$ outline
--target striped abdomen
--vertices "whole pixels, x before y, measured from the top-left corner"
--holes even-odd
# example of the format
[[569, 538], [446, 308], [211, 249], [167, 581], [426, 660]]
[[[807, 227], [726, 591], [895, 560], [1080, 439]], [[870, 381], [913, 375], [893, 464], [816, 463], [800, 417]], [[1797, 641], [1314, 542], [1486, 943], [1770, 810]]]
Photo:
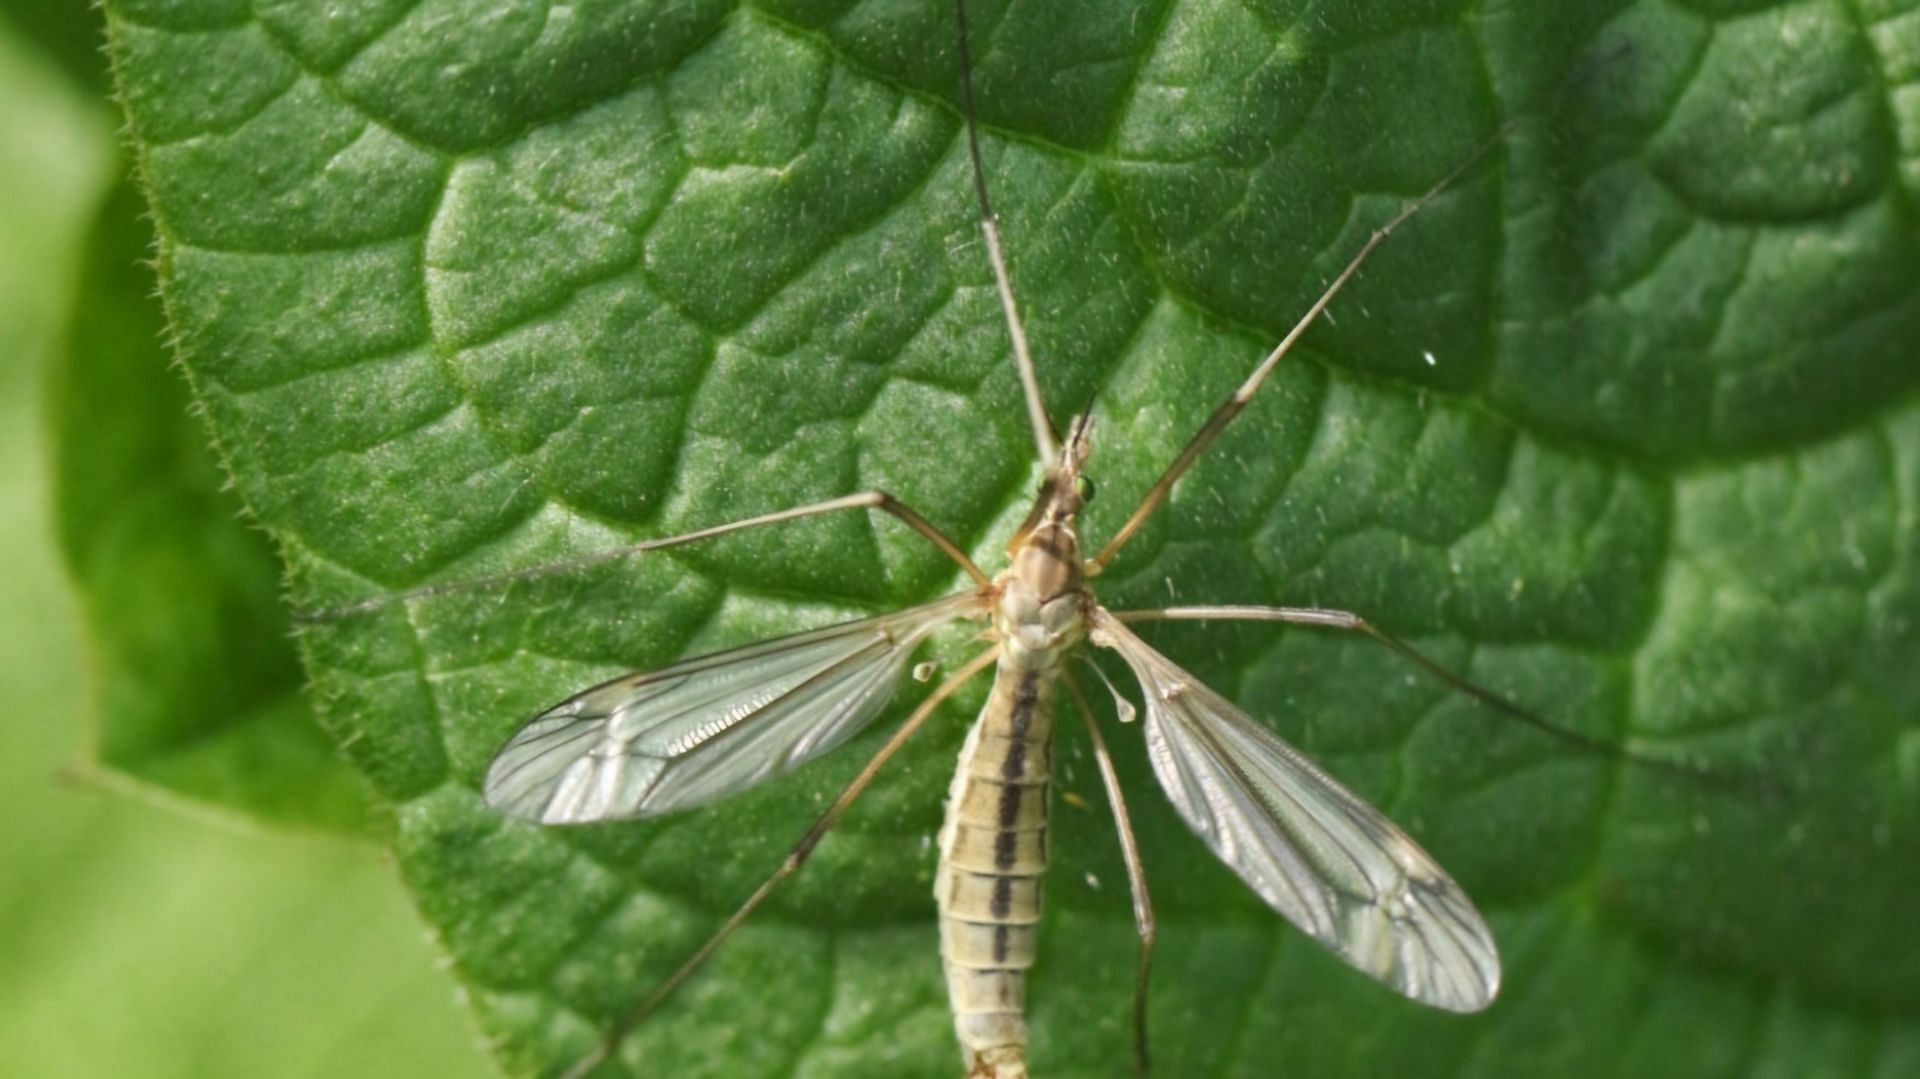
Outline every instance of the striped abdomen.
[[939, 905], [942, 953], [956, 1026], [970, 1078], [1014, 1079], [1025, 1076], [1026, 1023], [1023, 1015], [1026, 972], [1033, 962], [1036, 925], [1041, 913], [1041, 877], [1046, 867], [1052, 721], [1051, 698], [1056, 669], [1021, 669], [1003, 656], [987, 703], [965, 742], [951, 789], [941, 839], [935, 894]]

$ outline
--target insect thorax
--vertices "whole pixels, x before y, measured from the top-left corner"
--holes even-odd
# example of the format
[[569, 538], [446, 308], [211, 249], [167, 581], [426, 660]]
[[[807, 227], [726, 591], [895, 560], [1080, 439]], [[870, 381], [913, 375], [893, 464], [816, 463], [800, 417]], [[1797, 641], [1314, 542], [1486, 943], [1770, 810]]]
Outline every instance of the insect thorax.
[[1004, 661], [1023, 669], [1050, 668], [1063, 660], [1067, 651], [1086, 636], [1086, 610], [1091, 597], [1084, 591], [1078, 541], [1070, 525], [1050, 521], [1033, 530], [1015, 551], [1011, 567], [997, 578], [998, 597], [993, 619], [1002, 641]]

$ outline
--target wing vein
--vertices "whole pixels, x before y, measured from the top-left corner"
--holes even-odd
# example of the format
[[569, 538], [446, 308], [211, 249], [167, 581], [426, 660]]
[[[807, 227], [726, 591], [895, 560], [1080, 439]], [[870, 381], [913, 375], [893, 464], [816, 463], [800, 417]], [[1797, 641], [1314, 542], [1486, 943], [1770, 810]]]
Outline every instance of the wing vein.
[[722, 799], [793, 768], [843, 743], [877, 715], [898, 683], [908, 657], [929, 634], [957, 619], [982, 617], [987, 601], [983, 592], [953, 594], [928, 604], [696, 657], [644, 674], [623, 676], [584, 691], [533, 718], [495, 755], [483, 786], [488, 802], [514, 815], [547, 823], [574, 823], [653, 816]]
[[1149, 759], [1160, 784], [1183, 818], [1215, 854], [1272, 907], [1348, 963], [1414, 1000], [1452, 1011], [1476, 1011], [1489, 1005], [1499, 986], [1499, 961], [1492, 935], [1463, 892], [1411, 838], [1310, 760], [1153, 649], [1102, 608], [1094, 610], [1092, 642], [1116, 650], [1141, 682], [1147, 701], [1145, 728]]

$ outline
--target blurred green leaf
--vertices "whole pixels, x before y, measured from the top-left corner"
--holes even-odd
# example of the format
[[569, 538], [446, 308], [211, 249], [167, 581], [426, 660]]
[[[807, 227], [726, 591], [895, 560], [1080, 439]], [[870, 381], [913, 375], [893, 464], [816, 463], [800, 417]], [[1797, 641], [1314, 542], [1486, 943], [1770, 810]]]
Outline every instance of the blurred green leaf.
[[[1480, 1018], [1443, 1017], [1393, 999], [1280, 926], [1166, 814], [1130, 737], [1121, 753], [1165, 925], [1153, 1023], [1169, 1074], [1508, 1074], [1900, 1074], [1919, 1056], [1920, 949], [1898, 932], [1920, 880], [1916, 531], [1920, 414], [1913, 404], [1920, 272], [1909, 214], [1916, 56], [1899, 19], [1818, 3], [1763, 11], [1527, 3], [1476, 16], [1465, 4], [983, 6], [976, 13], [989, 168], [1048, 395], [1058, 413], [1096, 400], [1097, 538], [1373, 228], [1513, 116], [1498, 153], [1386, 247], [1100, 587], [1115, 606], [1190, 600], [1337, 604], [1362, 611], [1472, 676], [1598, 738], [1771, 777], [1776, 793], [1734, 794], [1591, 758], [1495, 721], [1360, 645], [1225, 626], [1164, 634], [1167, 650], [1275, 724], [1421, 837], [1491, 914], [1508, 962], [1507, 997]], [[113, 0], [111, 41], [160, 232], [162, 281], [198, 396], [242, 496], [288, 557], [299, 603], [315, 606], [577, 554], [873, 485], [890, 489], [986, 556], [1024, 507], [1030, 452], [969, 202], [944, 4], [305, 3]], [[568, 1062], [746, 895], [860, 758], [862, 747], [714, 810], [653, 823], [549, 832], [502, 821], [475, 792], [489, 755], [525, 716], [603, 675], [953, 588], [951, 567], [892, 525], [841, 517], [499, 591], [408, 604], [310, 633], [305, 656], [331, 733], [387, 803], [401, 868], [512, 1072]], [[775, 903], [633, 1041], [628, 1058], [642, 1074], [943, 1075], [954, 1068], [927, 896], [943, 772], [964, 728], [959, 707], [900, 761]], [[1108, 1075], [1125, 1066], [1131, 938], [1118, 860], [1104, 816], [1062, 799], [1033, 1015], [1040, 1075]], [[1083, 745], [1064, 738], [1059, 785], [1099, 806]]]
[[56, 507], [60, 541], [81, 596], [92, 640], [97, 714], [93, 764], [148, 789], [162, 790], [270, 821], [356, 831], [368, 829], [365, 790], [315, 722], [281, 598], [278, 566], [263, 534], [247, 525], [206, 444], [205, 426], [192, 415], [187, 387], [165, 354], [162, 314], [152, 296], [150, 234], [140, 197], [129, 181], [116, 188], [94, 225], [62, 367], [54, 372], [50, 397], [57, 446]]
[[0, 0], [0, 26], [10, 37], [32, 45], [35, 53], [54, 62], [75, 85], [93, 96], [105, 96], [110, 88], [104, 45], [102, 20], [89, 5], [46, 3], [35, 0]]
[[[0, 304], [0, 563], [0, 686], [12, 714], [0, 730], [0, 1034], [7, 1075], [163, 1079], [177, 1077], [474, 1074], [485, 1067], [390, 875], [365, 844], [219, 829], [56, 779], [85, 754], [90, 682], [77, 617], [54, 538], [48, 459], [58, 448], [42, 413], [46, 369], [62, 351], [88, 250], [91, 220], [120, 167], [111, 105], [59, 69], [40, 47], [0, 29]], [[133, 331], [154, 325], [112, 295], [95, 292], [84, 309], [93, 320], [128, 320]], [[99, 371], [93, 391], [111, 406], [114, 393], [144, 393], [152, 384], [142, 372]], [[82, 5], [53, 5], [71, 22], [93, 27], [99, 15]], [[156, 375], [170, 378], [151, 335], [140, 339]], [[128, 422], [129, 401], [96, 416], [108, 426]], [[176, 387], [164, 387], [176, 413], [185, 397]], [[103, 443], [114, 443], [119, 430], [95, 430]], [[112, 340], [111, 327], [100, 327], [90, 340]], [[144, 461], [120, 466], [151, 475]]]

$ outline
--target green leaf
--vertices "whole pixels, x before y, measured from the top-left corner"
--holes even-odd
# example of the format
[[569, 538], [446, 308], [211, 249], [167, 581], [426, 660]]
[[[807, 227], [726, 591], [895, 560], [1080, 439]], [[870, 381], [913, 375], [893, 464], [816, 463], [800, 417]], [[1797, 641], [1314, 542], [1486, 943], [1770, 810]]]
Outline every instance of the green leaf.
[[[47, 369], [62, 358], [75, 303], [102, 322], [129, 317], [125, 305], [80, 287], [100, 200], [123, 170], [111, 103], [57, 66], [45, 47], [0, 24], [0, 237], [0, 552], [0, 680], [11, 715], [0, 731], [0, 1032], [7, 1075], [172, 1079], [183, 1076], [454, 1076], [487, 1070], [443, 976], [419, 944], [420, 928], [377, 853], [363, 842], [218, 827], [54, 779], [87, 750], [91, 674], [79, 617], [56, 542], [49, 459], [60, 452], [44, 409]], [[83, 5], [44, 5], [59, 18], [98, 29], [99, 13]], [[129, 410], [107, 409], [95, 434], [112, 444]], [[129, 371], [117, 385], [124, 393], [146, 388], [142, 373]], [[96, 55], [96, 82], [105, 83], [105, 57]], [[157, 359], [154, 337], [140, 342]]]
[[59, 66], [69, 81], [96, 99], [105, 96], [110, 88], [109, 73], [101, 51], [102, 39], [101, 20], [97, 14], [68, 5], [36, 3], [32, 0], [0, 0], [0, 24], [8, 35], [31, 47], [36, 56]]
[[367, 794], [315, 721], [279, 591], [279, 568], [263, 534], [243, 522], [238, 498], [226, 488], [182, 380], [168, 368], [161, 315], [152, 299], [152, 272], [143, 262], [151, 243], [140, 197], [129, 181], [114, 190], [94, 224], [61, 368], [51, 381], [52, 425], [57, 448], [56, 509], [60, 541], [89, 624], [96, 714], [91, 778], [148, 793], [165, 792], [275, 822], [359, 831], [369, 828]]
[[[1265, 910], [1166, 813], [1129, 727], [1114, 730], [1163, 924], [1152, 1023], [1167, 1074], [1519, 1074], [1899, 1074], [1919, 1055], [1920, 950], [1899, 931], [1920, 881], [1917, 523], [1920, 417], [1911, 390], [1918, 333], [1912, 16], [1815, 2], [1774, 10], [1525, 3], [1478, 15], [1457, 4], [982, 6], [975, 14], [989, 178], [1055, 415], [1095, 400], [1098, 538], [1375, 228], [1510, 119], [1497, 152], [1387, 245], [1099, 586], [1105, 602], [1328, 603], [1359, 610], [1470, 676], [1594, 737], [1768, 781], [1733, 791], [1587, 755], [1490, 717], [1362, 643], [1220, 625], [1156, 634], [1169, 652], [1319, 758], [1424, 840], [1491, 916], [1508, 965], [1504, 998], [1470, 1020], [1422, 1011], [1343, 969]], [[197, 394], [241, 494], [289, 557], [297, 602], [312, 607], [550, 561], [872, 486], [891, 490], [986, 559], [1024, 510], [1032, 453], [973, 217], [943, 4], [293, 3], [114, 1], [111, 42], [160, 231], [162, 282]], [[526, 583], [393, 606], [304, 637], [324, 722], [392, 811], [398, 862], [512, 1073], [568, 1063], [752, 890], [881, 735], [715, 809], [650, 823], [551, 831], [503, 821], [476, 794], [489, 756], [528, 714], [605, 675], [956, 588], [953, 567], [894, 525], [844, 515]], [[944, 775], [977, 692], [909, 748], [796, 879], [633, 1039], [626, 1058], [643, 1074], [950, 1074], [954, 1067], [927, 892]], [[1084, 744], [1067, 726], [1060, 752], [1050, 911], [1030, 999], [1039, 1075], [1110, 1075], [1126, 1066], [1132, 937], [1119, 860]]]

